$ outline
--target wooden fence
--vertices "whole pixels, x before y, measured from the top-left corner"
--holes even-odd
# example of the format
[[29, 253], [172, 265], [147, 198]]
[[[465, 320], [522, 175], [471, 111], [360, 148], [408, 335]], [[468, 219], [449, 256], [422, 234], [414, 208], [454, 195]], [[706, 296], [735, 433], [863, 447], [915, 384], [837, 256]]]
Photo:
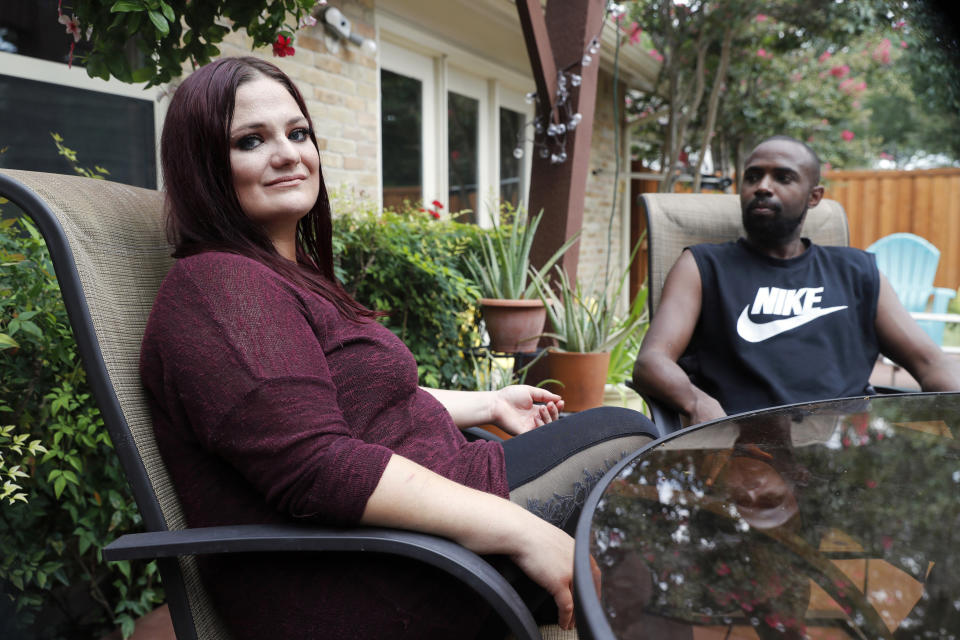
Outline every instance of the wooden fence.
[[942, 252], [935, 285], [956, 289], [960, 284], [960, 168], [911, 171], [840, 171], [826, 172], [822, 178], [826, 188], [825, 197], [836, 200], [842, 204], [847, 213], [852, 247], [865, 248], [878, 239], [895, 232], [910, 232], [925, 238]]

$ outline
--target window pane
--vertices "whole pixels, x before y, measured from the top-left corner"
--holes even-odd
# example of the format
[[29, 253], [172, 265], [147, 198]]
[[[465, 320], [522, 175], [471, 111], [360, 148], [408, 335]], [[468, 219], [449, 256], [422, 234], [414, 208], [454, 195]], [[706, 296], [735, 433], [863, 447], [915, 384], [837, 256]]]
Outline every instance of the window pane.
[[499, 111], [500, 127], [500, 198], [502, 202], [510, 202], [515, 208], [519, 203], [520, 197], [524, 190], [523, 177], [523, 160], [514, 156], [514, 152], [518, 147], [523, 148], [523, 137], [524, 117], [522, 113], [503, 108]]
[[113, 181], [150, 188], [156, 188], [156, 167], [153, 101], [151, 101], [0, 75], [0, 148], [8, 147], [0, 157], [0, 166], [27, 170], [74, 174], [71, 164], [59, 154], [50, 133], [60, 133], [65, 146], [76, 151], [79, 165], [86, 168], [103, 167], [110, 172], [106, 178]]
[[449, 170], [448, 174], [449, 196], [448, 211], [455, 212], [469, 210], [460, 217], [460, 221], [477, 223], [476, 207], [477, 203], [478, 162], [477, 154], [479, 101], [453, 92], [448, 92], [448, 122]]
[[421, 144], [422, 84], [419, 80], [381, 69], [383, 166], [383, 207], [402, 208], [406, 199], [413, 204], [422, 201], [422, 149]]

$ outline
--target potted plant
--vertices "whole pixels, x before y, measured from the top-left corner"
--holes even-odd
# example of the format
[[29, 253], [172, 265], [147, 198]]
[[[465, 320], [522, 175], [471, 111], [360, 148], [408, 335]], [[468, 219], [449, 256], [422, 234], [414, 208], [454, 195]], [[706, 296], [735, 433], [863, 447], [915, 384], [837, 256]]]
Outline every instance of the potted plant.
[[649, 325], [647, 311], [648, 288], [645, 284], [640, 289], [631, 304], [628, 315], [618, 320], [616, 330], [622, 325], [639, 323], [636, 329], [623, 335], [623, 339], [618, 342], [611, 350], [604, 395], [604, 404], [641, 410], [645, 407], [643, 399], [627, 383], [631, 381], [634, 365], [643, 338]]
[[[543, 215], [543, 210], [525, 225], [520, 222], [520, 212], [505, 204], [503, 213], [514, 221], [508, 232], [503, 231], [498, 220], [492, 233], [481, 236], [479, 254], [466, 255], [466, 265], [481, 289], [480, 308], [490, 340], [490, 350], [508, 353], [527, 353], [535, 351], [544, 326], [546, 312], [542, 301], [537, 294], [537, 274], [531, 270], [530, 253], [534, 237]], [[547, 274], [563, 254], [578, 239], [577, 234], [560, 247], [541, 268]]]
[[[616, 317], [614, 310], [629, 276], [630, 266], [637, 251], [635, 247], [613, 291], [609, 290], [611, 281], [607, 278], [602, 285], [584, 288], [581, 282], [572, 283], [564, 272], [557, 266], [557, 286], [555, 290], [541, 279], [537, 280], [538, 292], [545, 305], [551, 330], [543, 335], [554, 338], [556, 345], [548, 349], [545, 367], [548, 377], [557, 381], [546, 386], [553, 391], [564, 396], [566, 411], [578, 411], [602, 405], [611, 357], [611, 351], [626, 338], [641, 330], [646, 322], [646, 313], [631, 313], [621, 320]], [[631, 305], [635, 311], [638, 305]]]

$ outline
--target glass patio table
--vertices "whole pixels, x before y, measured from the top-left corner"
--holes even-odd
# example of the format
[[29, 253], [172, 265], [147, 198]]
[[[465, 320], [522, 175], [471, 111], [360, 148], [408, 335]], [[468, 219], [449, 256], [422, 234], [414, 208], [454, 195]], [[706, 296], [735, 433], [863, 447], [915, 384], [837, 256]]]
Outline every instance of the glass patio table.
[[[577, 526], [574, 577], [578, 632], [582, 638], [732, 639], [805, 638], [960, 638], [960, 469], [960, 393], [922, 393], [855, 398], [787, 406], [734, 416], [686, 429], [650, 444], [614, 466], [589, 495]], [[602, 578], [599, 599], [590, 571], [591, 556], [597, 562]]]

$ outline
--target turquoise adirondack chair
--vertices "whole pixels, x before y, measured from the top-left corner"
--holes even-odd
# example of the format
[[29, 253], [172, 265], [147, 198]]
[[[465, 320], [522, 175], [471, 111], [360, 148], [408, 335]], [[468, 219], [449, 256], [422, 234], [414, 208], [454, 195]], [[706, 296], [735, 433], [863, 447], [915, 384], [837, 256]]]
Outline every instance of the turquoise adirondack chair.
[[[933, 287], [933, 284], [939, 262], [940, 252], [934, 245], [922, 237], [909, 233], [895, 233], [884, 237], [869, 246], [866, 251], [875, 253], [879, 270], [887, 277], [898, 297], [909, 312], [918, 312], [947, 313], [948, 301], [957, 295], [953, 289]], [[938, 345], [942, 345], [945, 323], [941, 321], [922, 320], [917, 322]], [[928, 307], [932, 295], [932, 303]]]

